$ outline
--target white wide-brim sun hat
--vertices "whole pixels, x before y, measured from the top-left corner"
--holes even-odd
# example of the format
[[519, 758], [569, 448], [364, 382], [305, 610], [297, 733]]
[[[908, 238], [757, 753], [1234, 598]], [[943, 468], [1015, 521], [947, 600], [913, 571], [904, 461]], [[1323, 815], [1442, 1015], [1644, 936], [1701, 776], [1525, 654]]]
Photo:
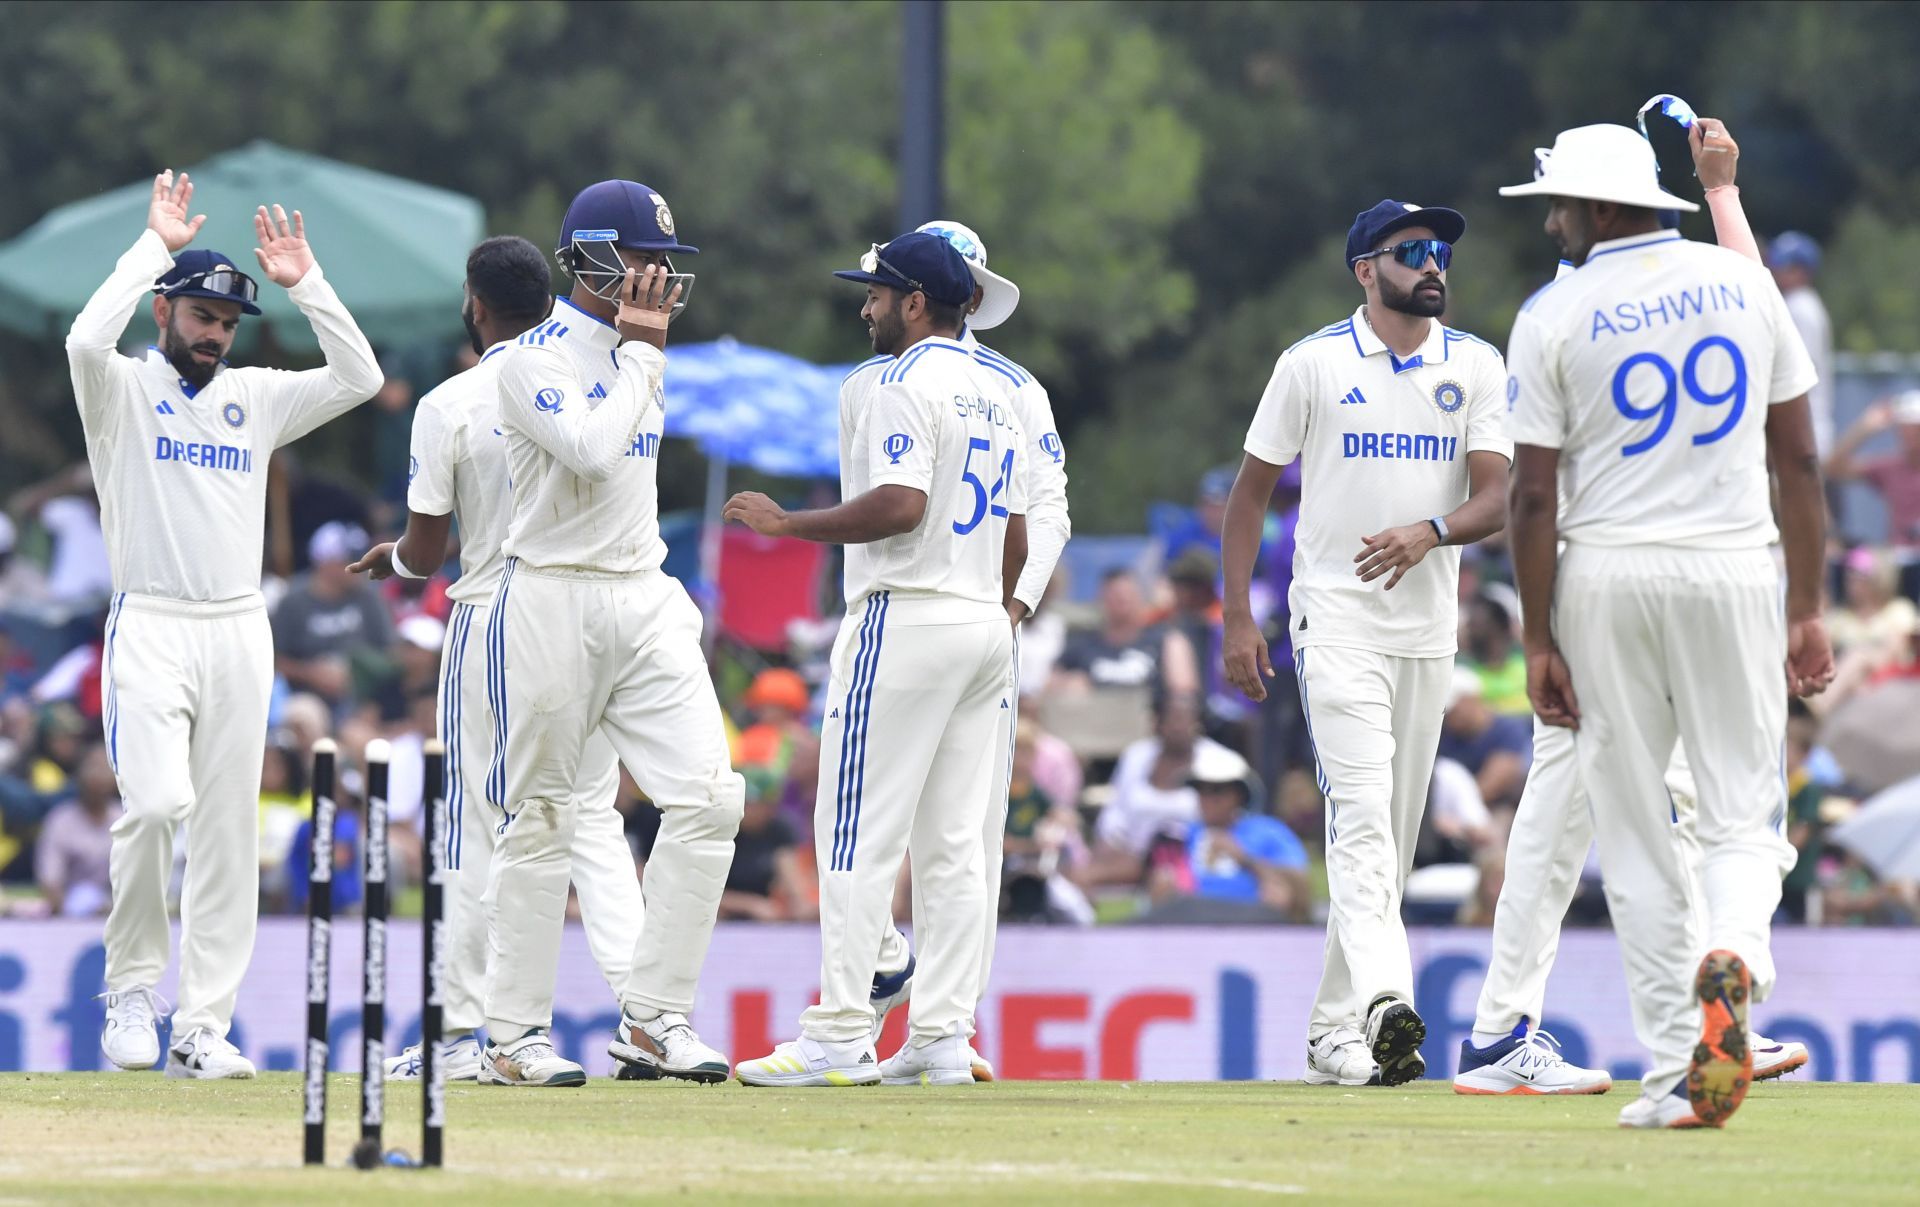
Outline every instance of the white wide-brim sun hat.
[[1020, 297], [1019, 287], [1010, 280], [987, 269], [987, 253], [983, 243], [970, 227], [948, 220], [933, 220], [915, 229], [919, 232], [934, 233], [948, 240], [963, 257], [976, 284], [982, 290], [982, 299], [978, 310], [968, 317], [967, 325], [976, 330], [991, 329], [1005, 322], [1017, 307]]
[[1551, 150], [1536, 150], [1536, 178], [1530, 183], [1499, 188], [1501, 197], [1562, 196], [1661, 210], [1699, 211], [1699, 206], [1664, 190], [1660, 185], [1656, 155], [1649, 141], [1632, 128], [1611, 124], [1594, 124], [1560, 132]]

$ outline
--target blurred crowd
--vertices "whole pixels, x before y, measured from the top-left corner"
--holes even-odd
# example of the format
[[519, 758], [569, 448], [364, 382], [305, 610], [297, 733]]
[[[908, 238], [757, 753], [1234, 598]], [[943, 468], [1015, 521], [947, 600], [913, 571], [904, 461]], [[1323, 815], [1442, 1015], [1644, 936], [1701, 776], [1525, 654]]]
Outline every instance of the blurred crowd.
[[[1252, 591], [1277, 674], [1258, 706], [1222, 682], [1220, 537], [1233, 467], [1207, 472], [1190, 503], [1155, 506], [1148, 535], [1072, 545], [1038, 613], [1023, 627], [1000, 909], [1005, 921], [1057, 924], [1311, 922], [1324, 917], [1323, 810], [1285, 628], [1300, 484], [1297, 463], [1283, 475], [1269, 512]], [[360, 899], [362, 753], [375, 737], [391, 743], [392, 848], [403, 913], [420, 883], [423, 746], [433, 731], [450, 574], [373, 584], [346, 566], [402, 526], [414, 384], [396, 370], [364, 413], [368, 489], [310, 472], [283, 449], [270, 466], [266, 577], [277, 669], [260, 793], [262, 911], [303, 910], [312, 799], [307, 784], [314, 742], [333, 735], [342, 750], [334, 906], [351, 911]], [[1920, 873], [1895, 864], [1889, 850], [1902, 823], [1920, 838], [1920, 390], [1881, 398], [1827, 439], [1829, 478], [1868, 486], [1886, 515], [1884, 539], [1832, 543], [1830, 629], [1841, 669], [1829, 693], [1792, 707], [1783, 767], [1790, 799], [1785, 831], [1800, 855], [1785, 884], [1784, 919], [1818, 925], [1907, 925], [1920, 919]], [[105, 912], [111, 830], [121, 810], [102, 730], [102, 628], [111, 585], [96, 503], [83, 462], [11, 496], [0, 519], [0, 914], [90, 916]], [[1460, 587], [1460, 651], [1404, 912], [1411, 923], [1488, 926], [1502, 881], [1506, 835], [1527, 782], [1533, 736], [1509, 560], [1498, 538], [1464, 551]], [[812, 825], [831, 624], [797, 619], [774, 649], [710, 633], [713, 665], [748, 798], [721, 915], [731, 920], [805, 920], [817, 911]], [[659, 818], [628, 775], [618, 802], [642, 877]], [[1597, 865], [1591, 861], [1571, 921], [1605, 924]], [[897, 916], [911, 917], [910, 868], [902, 875]], [[1861, 449], [1889, 431], [1892, 447], [1872, 457]], [[1849, 826], [1875, 809], [1888, 825]]]

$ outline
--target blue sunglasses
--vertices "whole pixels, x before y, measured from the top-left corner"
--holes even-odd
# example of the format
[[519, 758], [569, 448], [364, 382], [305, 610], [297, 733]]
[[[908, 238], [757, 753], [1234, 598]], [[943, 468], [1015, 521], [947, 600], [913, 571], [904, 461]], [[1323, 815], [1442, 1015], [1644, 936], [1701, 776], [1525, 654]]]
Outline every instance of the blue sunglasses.
[[1449, 267], [1453, 248], [1451, 244], [1439, 239], [1417, 239], [1406, 241], [1356, 257], [1354, 262], [1389, 255], [1398, 263], [1416, 270], [1423, 268], [1429, 258], [1433, 259], [1440, 271], [1445, 272]]

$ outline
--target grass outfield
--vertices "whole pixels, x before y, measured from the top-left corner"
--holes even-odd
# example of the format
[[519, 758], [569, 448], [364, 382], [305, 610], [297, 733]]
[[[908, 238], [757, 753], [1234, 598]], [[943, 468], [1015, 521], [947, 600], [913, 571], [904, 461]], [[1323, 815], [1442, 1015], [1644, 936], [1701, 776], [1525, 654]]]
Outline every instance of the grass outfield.
[[[1620, 1132], [1613, 1122], [1633, 1083], [1598, 1098], [1460, 1099], [1441, 1081], [1393, 1090], [1312, 1089], [1296, 1083], [1007, 1083], [964, 1089], [775, 1090], [597, 1081], [580, 1091], [450, 1087], [446, 1169], [436, 1172], [341, 1169], [356, 1133], [358, 1080], [336, 1076], [330, 1090], [330, 1169], [301, 1168], [298, 1075], [282, 1072], [251, 1082], [181, 1083], [151, 1075], [13, 1074], [0, 1077], [0, 1204], [89, 1202], [156, 1204], [404, 1202], [424, 1197], [478, 1203], [694, 1194], [702, 1200], [1095, 1199], [1179, 1203], [1290, 1195], [1345, 1202], [1487, 1203], [1720, 1202], [1738, 1195], [1769, 1202], [1913, 1203], [1920, 1171], [1920, 1086], [1791, 1083], [1762, 1086], [1721, 1132]], [[386, 1140], [418, 1155], [418, 1087], [392, 1084]]]

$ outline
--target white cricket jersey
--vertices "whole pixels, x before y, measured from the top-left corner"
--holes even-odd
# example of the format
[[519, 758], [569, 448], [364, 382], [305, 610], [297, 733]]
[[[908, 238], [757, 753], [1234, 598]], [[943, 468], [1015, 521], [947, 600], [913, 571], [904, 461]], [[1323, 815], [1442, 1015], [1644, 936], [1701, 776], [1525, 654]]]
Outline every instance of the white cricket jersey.
[[1033, 375], [1015, 362], [981, 343], [970, 328], [963, 330], [960, 341], [972, 349], [977, 362], [1009, 379], [1014, 417], [1026, 439], [1027, 557], [1012, 595], [1024, 602], [1030, 614], [1036, 611], [1071, 535], [1064, 445], [1058, 433], [1048, 393]]
[[1422, 348], [1403, 362], [1371, 331], [1363, 308], [1307, 338], [1280, 356], [1249, 430], [1244, 451], [1275, 466], [1303, 460], [1302, 500], [1289, 605], [1294, 646], [1342, 646], [1402, 657], [1443, 657], [1455, 653], [1459, 547], [1436, 547], [1388, 593], [1386, 576], [1364, 583], [1355, 573], [1364, 538], [1390, 528], [1445, 516], [1465, 502], [1469, 493], [1468, 453], [1487, 450], [1511, 458], [1500, 395], [1505, 375], [1499, 352], [1483, 340], [1433, 321]]
[[1621, 546], [1654, 544], [1717, 549], [1762, 548], [1778, 538], [1771, 512], [1765, 438], [1766, 406], [1807, 394], [1817, 375], [1767, 270], [1738, 253], [1664, 231], [1598, 243], [1580, 268], [1533, 295], [1516, 319], [1509, 347], [1508, 430], [1515, 443], [1560, 449], [1560, 535], [1570, 544]]
[[937, 615], [955, 622], [1001, 616], [1005, 532], [1008, 516], [1027, 511], [1025, 440], [1013, 413], [1011, 380], [956, 339], [929, 336], [896, 358], [877, 357], [859, 366], [842, 385], [840, 423], [842, 499], [851, 499], [885, 484], [907, 485], [928, 495], [924, 517], [914, 530], [884, 540], [846, 547], [845, 591], [849, 612], [870, 593], [887, 589], [897, 601], [915, 598], [954, 605], [937, 611], [919, 609], [923, 622]]
[[461, 575], [446, 593], [455, 603], [486, 604], [495, 593], [504, 563], [501, 547], [506, 531], [512, 499], [506, 440], [499, 423], [498, 377], [500, 364], [511, 341], [504, 341], [487, 350], [479, 363], [444, 382], [421, 399], [412, 424], [407, 504], [411, 511], [428, 515], [453, 515], [459, 528]]
[[628, 576], [661, 566], [666, 550], [658, 531], [657, 464], [663, 425], [665, 353], [641, 340], [622, 341], [615, 327], [562, 298], [557, 300], [551, 319], [514, 340], [499, 356], [498, 400], [512, 483], [512, 505], [503, 553], [532, 567]]
[[256, 594], [260, 588], [268, 464], [271, 453], [372, 396], [384, 379], [372, 350], [316, 264], [288, 293], [312, 325], [326, 362], [322, 368], [296, 372], [254, 367], [220, 369], [206, 387], [194, 391], [156, 347], [137, 360], [120, 355], [116, 347], [135, 309], [174, 262], [159, 235], [145, 231], [77, 316], [66, 343], [116, 590], [189, 602], [221, 602]]

